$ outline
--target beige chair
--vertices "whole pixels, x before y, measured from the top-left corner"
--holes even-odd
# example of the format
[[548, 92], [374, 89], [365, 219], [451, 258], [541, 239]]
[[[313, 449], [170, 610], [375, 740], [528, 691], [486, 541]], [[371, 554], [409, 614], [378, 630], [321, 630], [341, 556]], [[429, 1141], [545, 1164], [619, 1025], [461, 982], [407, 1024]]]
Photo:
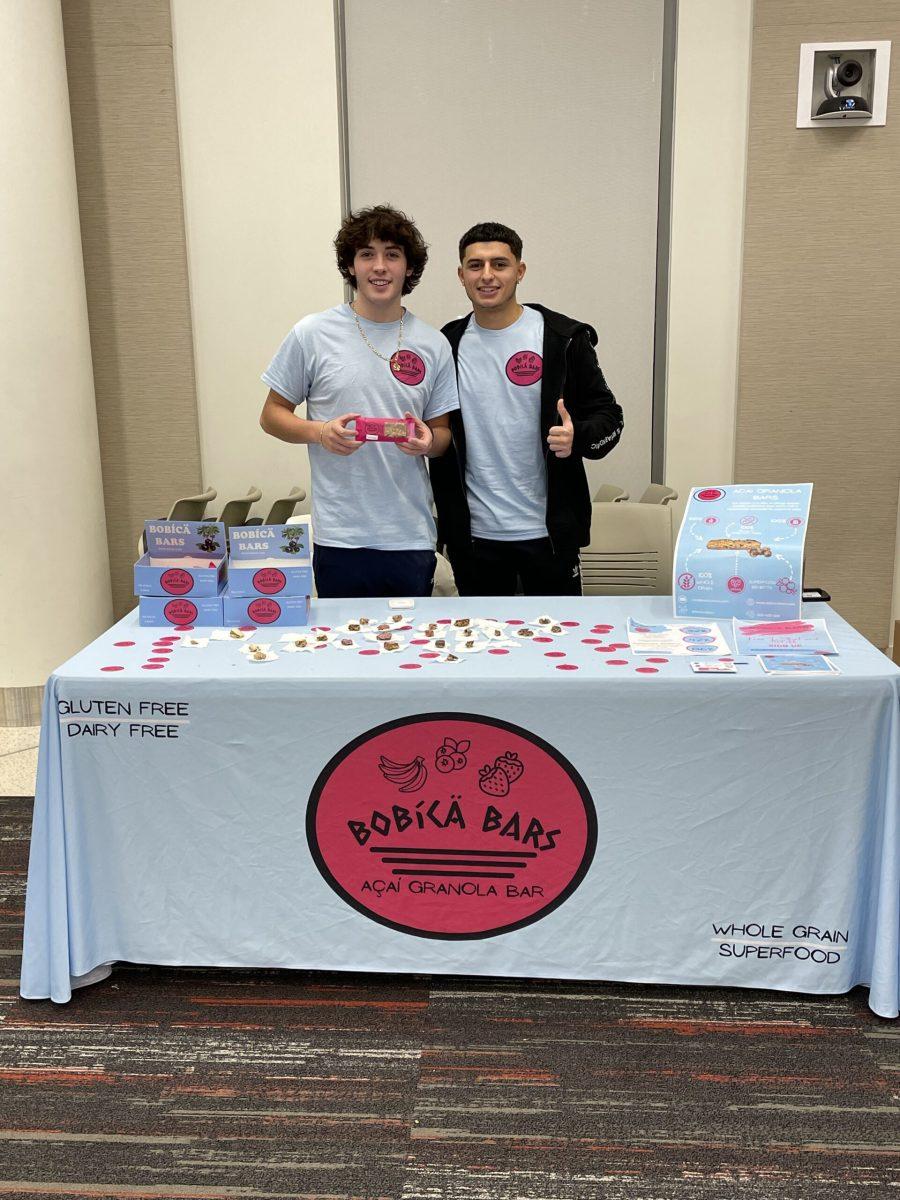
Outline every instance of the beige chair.
[[225, 504], [220, 515], [217, 519], [225, 525], [226, 536], [231, 527], [243, 526], [246, 522], [252, 505], [262, 498], [262, 491], [257, 487], [251, 487], [245, 496], [230, 500]]
[[581, 553], [582, 590], [585, 595], [626, 595], [671, 594], [672, 580], [673, 531], [671, 510], [666, 503], [596, 503], [592, 505], [591, 542]]
[[286, 497], [277, 499], [273, 502], [264, 524], [268, 526], [287, 524], [291, 519], [297, 505], [306, 499], [306, 493], [303, 488], [294, 486]]
[[176, 500], [170, 508], [167, 519], [174, 520], [199, 521], [204, 517], [207, 505], [218, 496], [216, 489], [210, 486], [201, 494]]
[[667, 505], [678, 498], [678, 492], [667, 485], [659, 484], [650, 484], [646, 489], [639, 499], [639, 503], [648, 504], [646, 503]]
[[[217, 490], [210, 485], [201, 494], [177, 499], [170, 507], [167, 517], [159, 519], [173, 520], [198, 521], [203, 520], [208, 503], [217, 498]], [[144, 530], [139, 534], [137, 552], [139, 559], [146, 551], [146, 540]]]
[[607, 483], [600, 486], [593, 497], [593, 503], [615, 503], [629, 500], [629, 493], [619, 486], [614, 484]]

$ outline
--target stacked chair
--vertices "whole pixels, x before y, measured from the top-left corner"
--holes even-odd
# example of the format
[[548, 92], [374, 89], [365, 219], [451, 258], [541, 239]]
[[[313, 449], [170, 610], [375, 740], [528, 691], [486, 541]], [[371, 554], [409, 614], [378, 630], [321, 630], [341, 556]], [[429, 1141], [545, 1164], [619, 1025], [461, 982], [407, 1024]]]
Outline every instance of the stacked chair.
[[596, 493], [592, 507], [591, 541], [581, 552], [581, 569], [584, 595], [625, 595], [672, 594], [673, 531], [671, 505], [679, 493], [665, 485], [651, 484], [637, 502], [630, 502], [624, 489], [605, 483]]

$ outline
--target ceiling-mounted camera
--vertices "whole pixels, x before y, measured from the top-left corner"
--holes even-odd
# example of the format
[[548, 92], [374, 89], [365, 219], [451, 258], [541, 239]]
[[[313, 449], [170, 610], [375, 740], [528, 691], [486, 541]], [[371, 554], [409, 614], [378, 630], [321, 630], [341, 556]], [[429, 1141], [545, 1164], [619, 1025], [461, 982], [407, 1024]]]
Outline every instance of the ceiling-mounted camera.
[[843, 61], [840, 54], [833, 54], [825, 74], [824, 87], [826, 99], [820, 103], [813, 119], [871, 119], [871, 112], [867, 98], [861, 95], [845, 95], [842, 89], [858, 85], [863, 78], [864, 72], [862, 65], [858, 60], [850, 58]]

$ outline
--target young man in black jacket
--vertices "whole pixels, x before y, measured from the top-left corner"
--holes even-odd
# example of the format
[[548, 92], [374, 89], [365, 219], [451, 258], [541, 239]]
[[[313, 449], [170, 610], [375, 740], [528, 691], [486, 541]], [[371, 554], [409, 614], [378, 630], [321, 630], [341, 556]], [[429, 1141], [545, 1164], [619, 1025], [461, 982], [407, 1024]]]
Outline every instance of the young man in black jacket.
[[451, 559], [460, 595], [514, 595], [519, 581], [525, 595], [580, 595], [579, 549], [590, 539], [591, 499], [582, 458], [602, 458], [616, 446], [623, 428], [622, 411], [606, 383], [594, 351], [598, 336], [591, 326], [537, 305], [519, 305], [515, 291], [525, 272], [521, 237], [505, 225], [491, 222], [475, 225], [459, 241], [459, 276], [474, 312], [443, 327], [456, 363], [461, 409], [450, 414], [452, 443], [445, 455], [429, 464], [438, 517], [438, 536]]

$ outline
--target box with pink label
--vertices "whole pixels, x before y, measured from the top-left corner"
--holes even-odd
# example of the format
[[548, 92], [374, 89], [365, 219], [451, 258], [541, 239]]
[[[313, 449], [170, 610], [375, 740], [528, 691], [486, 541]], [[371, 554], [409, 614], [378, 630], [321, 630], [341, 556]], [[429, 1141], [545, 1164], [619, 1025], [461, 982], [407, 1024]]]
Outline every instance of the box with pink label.
[[145, 522], [146, 553], [134, 565], [134, 592], [139, 597], [217, 597], [224, 586], [226, 574], [226, 538], [224, 525], [220, 522], [161, 520]]
[[161, 626], [221, 626], [223, 622], [223, 594], [213, 596], [177, 597], [155, 596], [140, 596], [139, 601], [139, 625], [144, 627]]
[[312, 570], [310, 558], [310, 527], [308, 517], [282, 525], [232, 527], [229, 533], [230, 549], [228, 569], [228, 590], [230, 598], [308, 597], [312, 591]]
[[228, 626], [255, 625], [305, 626], [309, 624], [309, 609], [310, 599], [308, 595], [254, 596], [256, 597], [236, 596], [231, 593], [230, 588], [226, 588], [222, 599], [223, 606], [224, 624]]

